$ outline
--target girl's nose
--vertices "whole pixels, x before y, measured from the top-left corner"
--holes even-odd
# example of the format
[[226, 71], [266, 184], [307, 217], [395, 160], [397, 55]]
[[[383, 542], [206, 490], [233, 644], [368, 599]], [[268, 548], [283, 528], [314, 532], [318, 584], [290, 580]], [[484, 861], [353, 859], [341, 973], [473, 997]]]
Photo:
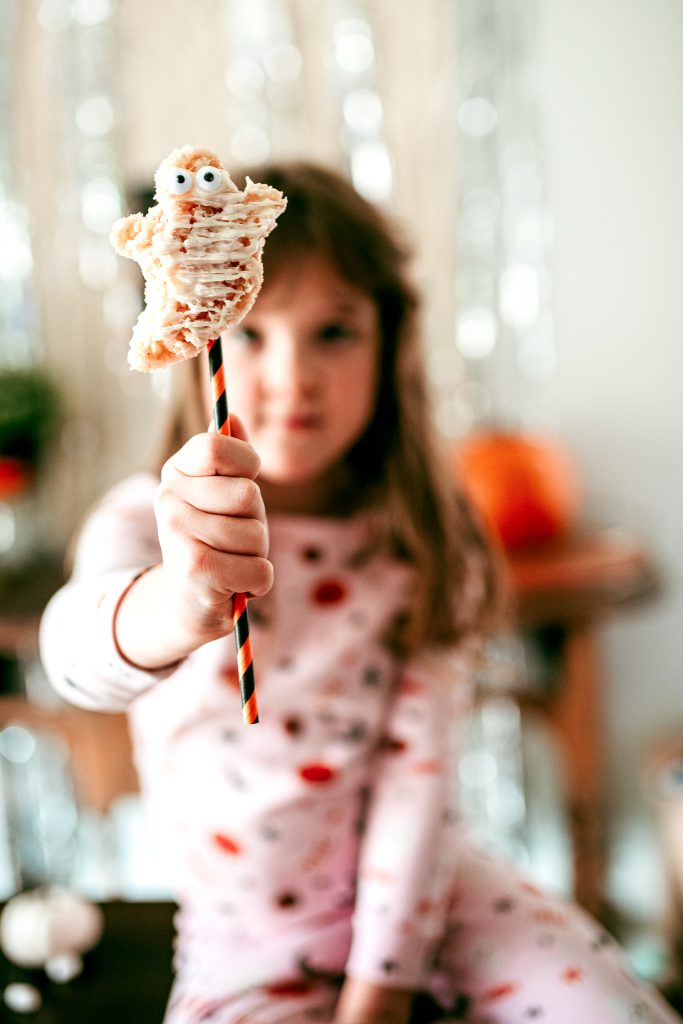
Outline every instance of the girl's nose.
[[277, 337], [272, 339], [272, 346], [267, 368], [267, 385], [276, 392], [291, 392], [306, 394], [317, 388], [318, 378], [318, 371], [315, 357], [308, 346], [292, 332], [281, 332]]

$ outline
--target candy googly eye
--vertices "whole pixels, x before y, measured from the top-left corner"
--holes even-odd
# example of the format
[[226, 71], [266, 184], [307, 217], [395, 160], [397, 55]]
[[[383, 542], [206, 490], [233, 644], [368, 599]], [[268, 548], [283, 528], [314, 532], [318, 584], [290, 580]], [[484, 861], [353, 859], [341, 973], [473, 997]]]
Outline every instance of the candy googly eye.
[[187, 192], [191, 189], [193, 180], [192, 174], [187, 170], [179, 168], [173, 168], [170, 173], [169, 178], [170, 191], [174, 194], [181, 195]]
[[222, 177], [220, 169], [212, 166], [206, 166], [199, 169], [196, 175], [197, 184], [203, 191], [210, 192], [216, 191], [222, 185]]

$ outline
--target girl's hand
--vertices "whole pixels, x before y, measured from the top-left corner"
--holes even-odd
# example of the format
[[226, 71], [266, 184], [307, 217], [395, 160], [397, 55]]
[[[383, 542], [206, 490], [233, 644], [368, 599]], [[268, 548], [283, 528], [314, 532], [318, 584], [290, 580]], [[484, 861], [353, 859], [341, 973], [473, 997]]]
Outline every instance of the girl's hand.
[[123, 600], [116, 621], [116, 638], [123, 655], [137, 665], [152, 668], [178, 660], [202, 645], [231, 631], [232, 596], [237, 591], [260, 597], [268, 592], [273, 583], [273, 568], [267, 558], [268, 538], [264, 505], [255, 478], [261, 465], [258, 456], [246, 439], [245, 429], [236, 417], [231, 417], [232, 437], [212, 433], [200, 434], [190, 439], [164, 466], [154, 505], [164, 563], [138, 580]]
[[347, 977], [342, 987], [336, 1009], [333, 1024], [408, 1024], [410, 1017], [414, 993], [405, 989], [390, 989], [357, 979]]
[[234, 416], [231, 421], [232, 437], [211, 433], [194, 436], [164, 465], [155, 500], [155, 511], [163, 557], [166, 609], [182, 632], [198, 646], [222, 635], [230, 628], [232, 596], [237, 591], [260, 597], [268, 592], [273, 583], [273, 568], [267, 559], [268, 539], [264, 503], [255, 480], [260, 466], [258, 455], [248, 443], [241, 423]]

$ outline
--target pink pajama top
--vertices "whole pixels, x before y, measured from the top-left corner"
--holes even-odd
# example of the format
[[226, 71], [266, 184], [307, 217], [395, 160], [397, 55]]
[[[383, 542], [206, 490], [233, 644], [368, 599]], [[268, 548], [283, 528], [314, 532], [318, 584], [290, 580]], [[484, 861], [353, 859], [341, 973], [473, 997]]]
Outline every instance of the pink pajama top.
[[277, 515], [268, 520], [276, 582], [268, 597], [249, 602], [260, 724], [242, 725], [233, 635], [205, 645], [174, 668], [153, 672], [135, 669], [118, 654], [113, 637], [113, 615], [119, 598], [138, 570], [161, 560], [152, 502], [157, 479], [137, 474], [113, 489], [91, 516], [81, 536], [73, 578], [48, 604], [41, 627], [41, 657], [54, 686], [67, 700], [90, 709], [128, 712], [142, 793], [180, 906], [176, 958], [177, 972], [191, 970], [205, 992], [227, 993], [307, 972], [342, 972], [383, 985], [419, 988], [445, 923], [445, 888], [453, 879], [456, 855], [450, 748], [456, 723], [469, 701], [468, 660], [463, 652], [428, 651], [402, 664], [386, 641], [405, 611], [413, 586], [412, 570], [373, 546], [369, 517], [332, 519]]

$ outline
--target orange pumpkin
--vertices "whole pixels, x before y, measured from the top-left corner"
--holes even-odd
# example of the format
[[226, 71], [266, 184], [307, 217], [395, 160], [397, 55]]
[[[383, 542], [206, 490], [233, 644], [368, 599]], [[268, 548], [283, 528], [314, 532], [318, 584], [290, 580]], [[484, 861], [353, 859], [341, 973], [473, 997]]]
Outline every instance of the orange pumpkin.
[[580, 501], [580, 488], [576, 469], [566, 450], [557, 442], [549, 438], [501, 431], [474, 432], [455, 446], [453, 454], [455, 469], [466, 493], [495, 537], [508, 549], [555, 539], [565, 535], [576, 522]]

